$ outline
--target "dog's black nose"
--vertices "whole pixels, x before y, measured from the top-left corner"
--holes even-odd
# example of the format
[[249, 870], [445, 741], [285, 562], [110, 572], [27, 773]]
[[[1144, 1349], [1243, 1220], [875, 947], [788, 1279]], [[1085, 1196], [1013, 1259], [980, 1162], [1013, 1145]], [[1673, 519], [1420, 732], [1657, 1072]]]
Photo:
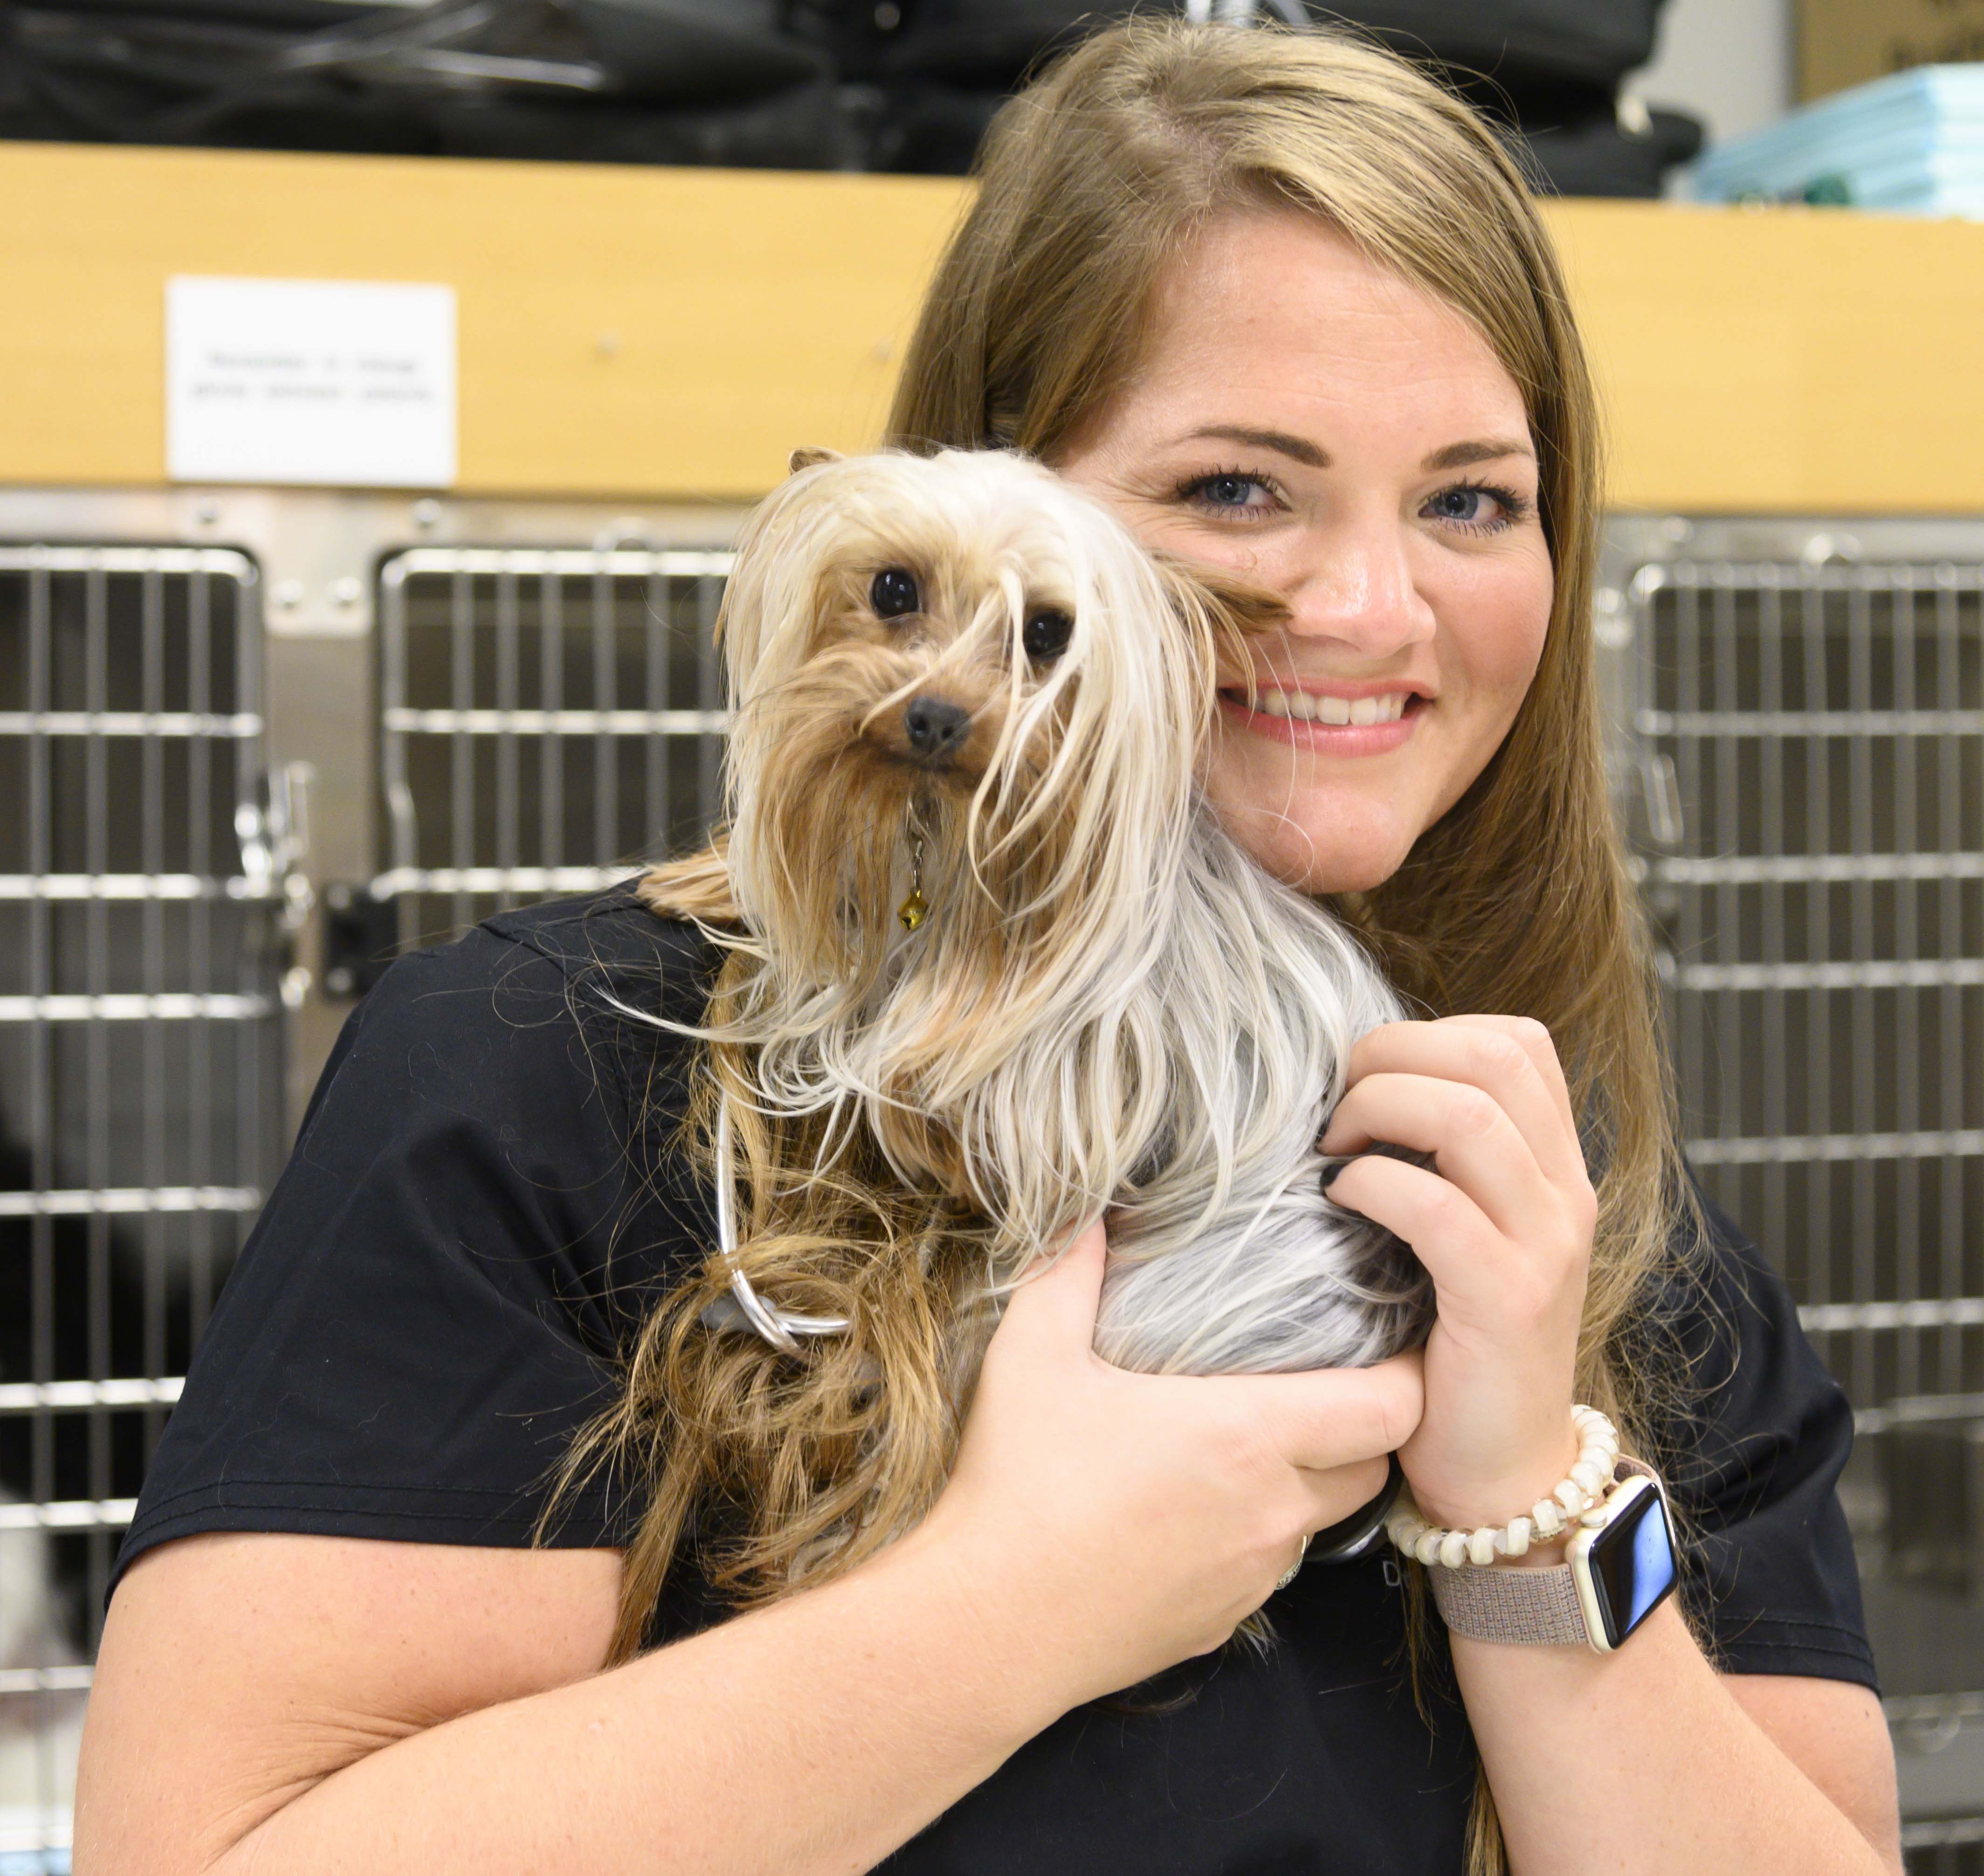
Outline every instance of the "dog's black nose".
[[908, 705], [903, 719], [906, 736], [913, 751], [920, 757], [932, 760], [946, 755], [964, 740], [969, 729], [969, 715], [963, 708], [934, 698], [920, 696]]

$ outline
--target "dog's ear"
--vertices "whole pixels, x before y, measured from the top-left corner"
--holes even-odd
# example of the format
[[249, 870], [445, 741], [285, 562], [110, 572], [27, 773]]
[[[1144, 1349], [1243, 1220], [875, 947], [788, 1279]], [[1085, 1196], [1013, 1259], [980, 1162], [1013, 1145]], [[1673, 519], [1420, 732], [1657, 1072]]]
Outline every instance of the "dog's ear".
[[1218, 630], [1250, 636], [1285, 627], [1291, 614], [1284, 597], [1218, 565], [1186, 560], [1160, 551], [1153, 554], [1175, 601], [1182, 609], [1204, 611]]
[[789, 460], [789, 473], [796, 474], [802, 471], [822, 463], [843, 461], [842, 453], [824, 446], [803, 446], [792, 451]]

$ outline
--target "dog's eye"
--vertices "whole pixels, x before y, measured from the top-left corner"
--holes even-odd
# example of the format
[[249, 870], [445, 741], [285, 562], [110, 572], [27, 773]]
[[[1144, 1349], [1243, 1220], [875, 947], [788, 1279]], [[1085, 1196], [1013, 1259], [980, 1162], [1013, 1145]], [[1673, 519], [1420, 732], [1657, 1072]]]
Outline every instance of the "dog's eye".
[[875, 575], [870, 589], [870, 604], [878, 616], [885, 618], [900, 617], [919, 611], [921, 601], [918, 585], [914, 575], [903, 568], [890, 567]]
[[1074, 624], [1069, 615], [1054, 608], [1044, 608], [1028, 615], [1023, 628], [1022, 644], [1029, 658], [1041, 661], [1057, 657], [1069, 645]]

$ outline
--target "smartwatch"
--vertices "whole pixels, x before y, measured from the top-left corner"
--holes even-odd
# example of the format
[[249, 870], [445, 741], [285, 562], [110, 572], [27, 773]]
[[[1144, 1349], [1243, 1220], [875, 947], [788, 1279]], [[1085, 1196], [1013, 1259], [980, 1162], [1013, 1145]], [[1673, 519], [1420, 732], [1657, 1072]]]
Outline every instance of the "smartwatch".
[[1527, 1645], [1584, 1645], [1606, 1654], [1619, 1648], [1677, 1587], [1679, 1572], [1664, 1487], [1654, 1470], [1636, 1460], [1622, 1458], [1597, 1510], [1602, 1519], [1574, 1523], [1563, 1565], [1528, 1569], [1496, 1565], [1427, 1569], [1434, 1600], [1449, 1630], [1472, 1640]]

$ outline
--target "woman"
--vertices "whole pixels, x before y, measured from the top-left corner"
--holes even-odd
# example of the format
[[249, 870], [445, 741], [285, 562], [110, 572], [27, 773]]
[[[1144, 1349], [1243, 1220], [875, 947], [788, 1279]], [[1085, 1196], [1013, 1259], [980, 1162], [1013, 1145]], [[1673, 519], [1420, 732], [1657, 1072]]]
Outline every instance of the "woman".
[[[922, 1526], [851, 1571], [729, 1620], [690, 1566], [618, 1609], [642, 1507], [583, 1491], [535, 1549], [541, 1482], [604, 1399], [605, 1362], [708, 1235], [700, 1198], [679, 1165], [648, 1158], [681, 1102], [685, 1054], [601, 1021], [583, 987], [600, 973], [692, 1020], [709, 963], [688, 927], [651, 920], [630, 895], [508, 916], [396, 968], [351, 1023], [174, 1419], [132, 1533], [106, 1633], [82, 1775], [75, 1867], [96, 1871], [847, 1871], [1228, 1870], [1458, 1868], [1472, 1813], [1521, 1871], [1899, 1868], [1892, 1769], [1834, 1485], [1850, 1428], [1775, 1279], [1721, 1223], [1699, 1252], [1677, 1186], [1638, 934], [1603, 799], [1586, 618], [1596, 477], [1590, 395], [1552, 256], [1506, 158], [1468, 112], [1390, 58], [1329, 38], [1133, 26], [1093, 39], [1001, 119], [977, 199], [933, 287], [895, 413], [901, 441], [1029, 449], [1106, 500], [1153, 544], [1232, 564], [1288, 595], [1289, 632], [1262, 652], [1257, 708], [1228, 693], [1209, 766], [1214, 801], [1262, 865], [1344, 906], [1408, 988], [1446, 1017], [1368, 1038], [1325, 1145], [1399, 1141], [1436, 1154], [1436, 1171], [1367, 1159], [1332, 1191], [1415, 1244], [1437, 1284], [1439, 1319], [1423, 1355], [1359, 1372], [1208, 1382], [1119, 1374], [1090, 1352], [1104, 1242], [1094, 1228], [1017, 1291], [991, 1345], [947, 1488]], [[1619, 1406], [1696, 1530], [1695, 1623], [1667, 1603], [1616, 1653], [1441, 1639], [1408, 1687], [1409, 1583], [1386, 1553], [1299, 1573], [1273, 1602], [1274, 1648], [1215, 1652], [1320, 1529], [1369, 1501], [1396, 1449], [1420, 1509], [1443, 1525], [1499, 1524], [1552, 1487], [1573, 1458], [1569, 1406], [1595, 1395]]]

